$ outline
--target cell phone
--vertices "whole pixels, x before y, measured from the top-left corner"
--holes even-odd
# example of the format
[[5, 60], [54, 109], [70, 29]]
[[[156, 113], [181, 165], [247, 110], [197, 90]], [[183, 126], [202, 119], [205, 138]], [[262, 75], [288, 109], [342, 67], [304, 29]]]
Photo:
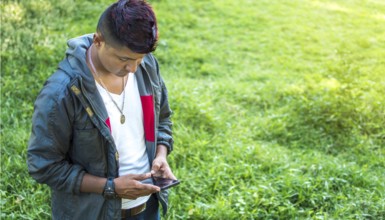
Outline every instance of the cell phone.
[[158, 186], [162, 190], [164, 190], [177, 185], [181, 182], [178, 180], [171, 179], [165, 178], [160, 177], [152, 176], [152, 178], [154, 185]]

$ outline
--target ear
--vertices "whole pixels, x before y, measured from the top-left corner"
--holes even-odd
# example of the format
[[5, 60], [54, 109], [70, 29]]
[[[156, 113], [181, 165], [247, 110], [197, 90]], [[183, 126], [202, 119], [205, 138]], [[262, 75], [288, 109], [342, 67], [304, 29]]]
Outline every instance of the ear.
[[93, 36], [93, 43], [97, 48], [101, 48], [100, 47], [104, 41], [102, 36], [101, 34], [97, 32], [97, 34], [96, 32]]

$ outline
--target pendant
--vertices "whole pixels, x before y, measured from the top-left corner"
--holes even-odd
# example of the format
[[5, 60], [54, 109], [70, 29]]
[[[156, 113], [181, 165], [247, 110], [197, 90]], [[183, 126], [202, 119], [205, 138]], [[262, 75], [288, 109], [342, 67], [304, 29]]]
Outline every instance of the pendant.
[[121, 125], [122, 124], [126, 123], [125, 122], [125, 116], [122, 114], [120, 118]]

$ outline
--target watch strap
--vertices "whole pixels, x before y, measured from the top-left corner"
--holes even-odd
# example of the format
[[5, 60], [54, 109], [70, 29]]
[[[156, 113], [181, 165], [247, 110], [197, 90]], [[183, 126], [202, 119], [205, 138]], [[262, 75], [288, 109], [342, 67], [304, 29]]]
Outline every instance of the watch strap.
[[103, 195], [106, 199], [112, 199], [117, 197], [115, 191], [115, 189], [114, 178], [107, 178], [107, 180], [104, 188]]

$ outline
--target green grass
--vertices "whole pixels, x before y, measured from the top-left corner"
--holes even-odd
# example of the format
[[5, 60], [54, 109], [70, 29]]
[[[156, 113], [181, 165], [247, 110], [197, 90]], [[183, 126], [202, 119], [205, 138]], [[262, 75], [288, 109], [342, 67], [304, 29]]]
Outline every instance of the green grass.
[[[385, 97], [385, 81], [383, 71], [385, 67], [385, 3], [380, 0], [289, 0], [191, 1], [152, 0], [152, 4], [157, 14], [161, 37], [156, 54], [169, 90], [174, 122], [175, 150], [169, 159], [175, 174], [183, 183], [171, 191], [170, 210], [166, 219], [385, 219]], [[99, 15], [109, 2], [104, 0], [94, 1], [69, 0], [7, 1], [1, 4], [1, 189], [1, 219], [50, 219], [49, 188], [38, 184], [28, 176], [26, 165], [26, 148], [29, 135], [34, 101], [45, 80], [54, 70], [63, 57], [66, 39], [93, 31]]]

